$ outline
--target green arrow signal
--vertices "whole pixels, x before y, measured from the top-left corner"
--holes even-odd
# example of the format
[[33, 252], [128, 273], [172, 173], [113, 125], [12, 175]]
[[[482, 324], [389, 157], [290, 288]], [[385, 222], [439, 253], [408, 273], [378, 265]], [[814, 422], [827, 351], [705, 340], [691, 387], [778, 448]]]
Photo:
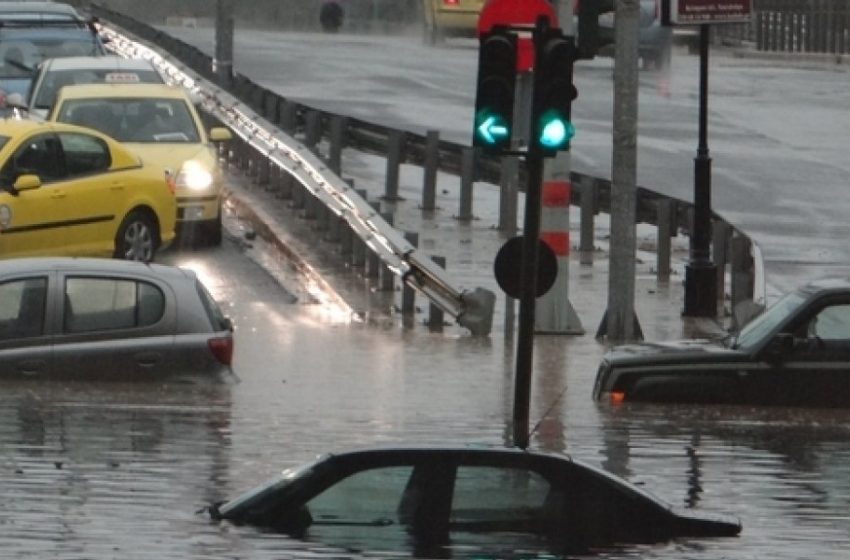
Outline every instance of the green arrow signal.
[[477, 130], [480, 137], [488, 144], [495, 144], [503, 140], [509, 136], [509, 131], [507, 126], [505, 126], [497, 116], [491, 116], [486, 118], [482, 124], [478, 126]]

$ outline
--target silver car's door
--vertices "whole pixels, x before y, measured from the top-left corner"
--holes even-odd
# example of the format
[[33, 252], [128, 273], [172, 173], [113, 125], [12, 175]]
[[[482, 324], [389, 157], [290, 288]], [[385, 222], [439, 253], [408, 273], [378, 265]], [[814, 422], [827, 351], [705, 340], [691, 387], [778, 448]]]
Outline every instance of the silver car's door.
[[49, 273], [36, 273], [0, 279], [0, 377], [39, 377], [49, 373], [52, 356], [52, 335], [49, 321], [53, 318], [48, 303]]
[[55, 338], [54, 353], [57, 375], [69, 378], [108, 378], [132, 380], [168, 374], [173, 360], [175, 323], [175, 297], [168, 285], [154, 279], [75, 273], [60, 274], [62, 298], [60, 331]]

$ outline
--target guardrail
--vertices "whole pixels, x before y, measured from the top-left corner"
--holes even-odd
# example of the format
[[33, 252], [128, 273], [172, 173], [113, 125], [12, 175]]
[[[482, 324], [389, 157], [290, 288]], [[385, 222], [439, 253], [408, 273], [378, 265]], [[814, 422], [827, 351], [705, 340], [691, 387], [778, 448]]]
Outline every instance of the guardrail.
[[[386, 193], [391, 198], [398, 189], [398, 175], [391, 170], [403, 162], [425, 167], [422, 208], [428, 210], [433, 203], [433, 184], [428, 184], [438, 170], [461, 176], [459, 218], [471, 213], [472, 181], [484, 181], [504, 186], [522, 184], [523, 169], [518, 170], [520, 177], [509, 175], [499, 158], [478, 154], [471, 147], [441, 140], [435, 130], [422, 133], [395, 129], [299, 104], [261, 86], [246, 76], [235, 73], [229, 93], [212, 85], [216, 78], [211, 57], [197, 48], [133, 18], [94, 4], [92, 14], [154, 45], [185, 65], [183, 71], [207, 80], [205, 87], [220, 93], [211, 97], [219, 109], [239, 106], [240, 115], [236, 120], [247, 127], [252, 118], [262, 122], [264, 130], [276, 130], [274, 137], [284, 136], [292, 143], [296, 134], [301, 134], [306, 146], [318, 153], [318, 144], [326, 139], [328, 170], [339, 174], [339, 153], [343, 145], [370, 154], [388, 158]], [[764, 306], [765, 282], [760, 251], [748, 236], [713, 213], [713, 258], [718, 270], [718, 294], [730, 296], [733, 325], [740, 325]], [[642, 187], [637, 188], [636, 222], [658, 226], [658, 275], [661, 280], [670, 272], [669, 238], [680, 232], [689, 233], [692, 224], [693, 205], [689, 202], [663, 195]], [[611, 180], [572, 172], [573, 191], [572, 204], [581, 206], [582, 222], [579, 251], [593, 253], [593, 218], [598, 212], [610, 213]], [[515, 229], [515, 219], [510, 219], [517, 206], [504, 198], [500, 212], [500, 228]], [[259, 147], [261, 156], [268, 157], [278, 148]], [[309, 156], [314, 170], [324, 165], [321, 159]], [[431, 272], [435, 266], [421, 258], [422, 269]], [[402, 243], [403, 250], [395, 255], [410, 255], [411, 245]], [[446, 305], [446, 311], [457, 317], [458, 307]], [[341, 193], [352, 190], [337, 183]], [[233, 99], [232, 103], [221, 104], [221, 98]]]

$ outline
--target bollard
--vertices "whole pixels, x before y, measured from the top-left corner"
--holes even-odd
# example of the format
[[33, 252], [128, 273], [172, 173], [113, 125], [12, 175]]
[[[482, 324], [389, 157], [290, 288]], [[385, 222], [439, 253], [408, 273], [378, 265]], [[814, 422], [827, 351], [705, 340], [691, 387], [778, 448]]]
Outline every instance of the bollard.
[[670, 199], [663, 198], [657, 201], [657, 280], [660, 282], [669, 282], [671, 271], [671, 233], [674, 229], [672, 224], [673, 220], [673, 210], [674, 202]]
[[594, 222], [596, 211], [595, 207], [596, 197], [596, 186], [593, 177], [583, 176], [580, 182], [581, 202], [580, 213], [580, 243], [579, 247], [580, 255], [580, 264], [585, 265], [589, 265], [593, 264], [594, 249]]
[[[405, 282], [402, 289], [401, 311], [403, 316], [411, 317], [415, 312], [415, 290]], [[415, 247], [418, 247], [419, 234], [415, 232], [405, 232], [404, 237], [409, 243]]]
[[395, 201], [400, 200], [399, 193], [399, 174], [403, 153], [405, 139], [405, 135], [403, 131], [393, 130], [389, 132], [388, 141], [388, 148], [384, 199], [390, 201]]
[[347, 118], [335, 115], [331, 117], [330, 128], [330, 143], [328, 161], [328, 166], [332, 172], [341, 176], [342, 152], [345, 141], [345, 133], [347, 129]]
[[468, 147], [462, 148], [460, 196], [459, 212], [456, 219], [463, 221], [473, 220], [472, 209], [473, 185], [474, 175], [475, 153], [473, 149]]
[[427, 130], [426, 137], [424, 167], [423, 193], [421, 209], [427, 211], [432, 211], [436, 210], [436, 193], [437, 177], [439, 166], [439, 131], [433, 130]]
[[724, 309], [723, 303], [726, 294], [725, 287], [725, 282], [727, 258], [727, 246], [730, 235], [731, 227], [725, 222], [715, 219], [712, 223], [712, 259], [717, 268], [717, 290], [718, 300], [722, 303], [719, 307], [722, 313]]
[[498, 230], [514, 234], [517, 230], [518, 202], [518, 186], [519, 160], [515, 157], [503, 157], [501, 162], [500, 195], [499, 215]]
[[[443, 310], [432, 302], [429, 306], [428, 328], [433, 332], [438, 332], [443, 330], [444, 322], [444, 314]], [[445, 257], [439, 256], [431, 256], [432, 261], [440, 267], [444, 269], [446, 268], [446, 261]]]

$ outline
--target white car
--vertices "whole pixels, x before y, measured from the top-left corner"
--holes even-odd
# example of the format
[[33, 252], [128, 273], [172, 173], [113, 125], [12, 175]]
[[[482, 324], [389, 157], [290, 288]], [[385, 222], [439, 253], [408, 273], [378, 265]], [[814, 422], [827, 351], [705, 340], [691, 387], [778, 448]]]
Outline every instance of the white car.
[[102, 83], [165, 83], [164, 78], [149, 60], [141, 59], [131, 59], [115, 56], [82, 56], [49, 59], [40, 64], [36, 70], [26, 102], [31, 114], [38, 117], [44, 118], [53, 104], [60, 89], [67, 85]]

